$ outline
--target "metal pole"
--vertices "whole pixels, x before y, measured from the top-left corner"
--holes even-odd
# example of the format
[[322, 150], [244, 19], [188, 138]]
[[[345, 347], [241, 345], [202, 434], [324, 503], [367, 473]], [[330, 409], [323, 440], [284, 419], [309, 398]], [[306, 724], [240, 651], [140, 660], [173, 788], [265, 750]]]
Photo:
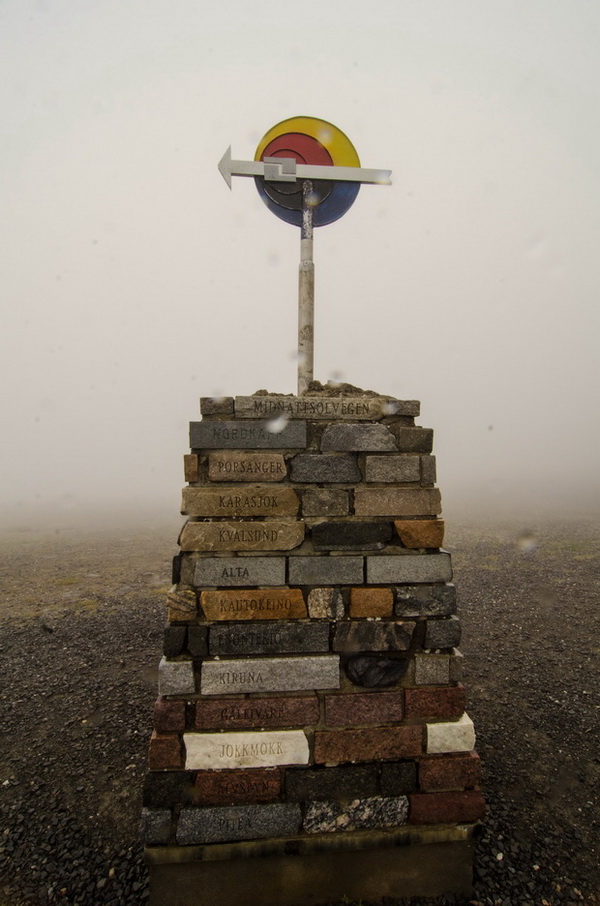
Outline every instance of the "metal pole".
[[300, 396], [308, 390], [309, 383], [313, 380], [314, 358], [314, 274], [313, 251], [313, 206], [310, 202], [313, 188], [311, 180], [303, 180], [303, 189], [302, 220], [301, 231], [301, 249], [299, 271], [299, 305], [298, 328], [298, 395]]

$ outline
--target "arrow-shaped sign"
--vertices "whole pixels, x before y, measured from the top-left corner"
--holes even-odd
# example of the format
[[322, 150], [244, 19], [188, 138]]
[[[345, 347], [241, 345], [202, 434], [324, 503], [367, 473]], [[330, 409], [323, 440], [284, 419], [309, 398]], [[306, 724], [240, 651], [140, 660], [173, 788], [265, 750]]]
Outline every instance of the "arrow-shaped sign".
[[391, 185], [391, 171], [370, 169], [357, 167], [323, 166], [299, 164], [292, 158], [267, 157], [260, 161], [231, 160], [231, 147], [229, 147], [223, 156], [217, 167], [230, 188], [232, 175], [253, 177], [260, 176], [271, 182], [295, 182], [300, 179], [313, 180], [329, 180], [386, 185]]

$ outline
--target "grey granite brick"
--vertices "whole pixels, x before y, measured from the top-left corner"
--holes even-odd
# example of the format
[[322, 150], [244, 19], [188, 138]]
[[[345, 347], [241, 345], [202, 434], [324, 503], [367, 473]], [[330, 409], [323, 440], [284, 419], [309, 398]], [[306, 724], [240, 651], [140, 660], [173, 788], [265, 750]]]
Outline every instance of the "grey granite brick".
[[425, 648], [453, 648], [459, 644], [461, 635], [461, 627], [460, 620], [455, 615], [446, 619], [438, 619], [428, 620], [427, 623], [424, 644]]
[[298, 805], [289, 803], [274, 803], [274, 804], [182, 809], [177, 828], [177, 842], [180, 846], [205, 844], [241, 840], [261, 839], [271, 837], [295, 835], [299, 830], [301, 822], [301, 813]]
[[363, 558], [355, 556], [308, 556], [289, 556], [289, 585], [325, 585], [358, 584], [363, 583]]
[[418, 427], [409, 427], [398, 424], [393, 424], [388, 427], [395, 438], [397, 445], [397, 451], [405, 453], [420, 453], [427, 454], [431, 453], [433, 445], [433, 429]]
[[424, 455], [420, 457], [421, 471], [421, 475], [420, 480], [422, 485], [431, 485], [435, 484], [437, 476], [436, 463], [436, 457], [432, 455]]
[[334, 516], [344, 516], [349, 514], [349, 498], [348, 491], [340, 489], [335, 489], [307, 488], [303, 495], [302, 502], [302, 512], [305, 517], [310, 516], [321, 516], [325, 517]]
[[163, 696], [195, 694], [195, 682], [192, 660], [178, 661], [168, 661], [163, 657], [159, 664], [159, 669], [158, 684], [159, 694]]
[[357, 461], [357, 457], [350, 454], [300, 454], [291, 459], [291, 471], [290, 476], [292, 481], [299, 482], [326, 483], [324, 482], [338, 483], [351, 482], [355, 483], [360, 481], [362, 477]]
[[399, 586], [394, 589], [395, 607], [395, 616], [448, 616], [456, 612], [456, 590], [453, 584], [425, 585], [415, 585]]
[[149, 846], [165, 844], [168, 843], [171, 833], [171, 814], [170, 810], [164, 809], [143, 808], [141, 813], [140, 830], [140, 836], [145, 845]]
[[391, 452], [399, 450], [393, 435], [385, 425], [377, 424], [334, 424], [326, 427], [321, 438], [321, 451], [328, 451]]
[[370, 482], [394, 483], [411, 482], [417, 482], [421, 480], [421, 474], [419, 457], [415, 455], [379, 455], [365, 456], [365, 481]]
[[449, 582], [452, 578], [452, 571], [450, 554], [446, 552], [431, 554], [370, 555], [366, 556], [367, 584], [403, 584]]

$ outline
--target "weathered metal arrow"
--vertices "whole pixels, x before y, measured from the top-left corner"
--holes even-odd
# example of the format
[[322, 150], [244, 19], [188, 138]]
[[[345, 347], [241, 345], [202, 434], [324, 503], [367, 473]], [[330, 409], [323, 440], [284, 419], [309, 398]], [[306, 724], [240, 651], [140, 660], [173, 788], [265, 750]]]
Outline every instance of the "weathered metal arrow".
[[386, 185], [391, 185], [391, 170], [369, 169], [358, 167], [323, 166], [299, 164], [292, 158], [276, 157], [267, 157], [260, 161], [232, 160], [230, 145], [217, 167], [231, 190], [231, 179], [232, 175], [253, 177], [261, 176], [268, 181], [277, 182], [295, 182], [299, 180], [329, 180]]

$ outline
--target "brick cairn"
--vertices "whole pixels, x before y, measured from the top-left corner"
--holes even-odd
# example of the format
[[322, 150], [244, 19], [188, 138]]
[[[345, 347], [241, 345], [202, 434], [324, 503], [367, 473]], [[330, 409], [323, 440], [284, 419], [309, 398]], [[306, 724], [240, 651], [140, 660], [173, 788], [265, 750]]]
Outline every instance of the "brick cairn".
[[247, 905], [251, 884], [263, 906], [306, 906], [344, 897], [372, 899], [471, 892], [473, 830], [485, 813], [473, 724], [465, 711], [465, 690], [461, 682], [460, 632], [450, 554], [442, 549], [444, 531], [430, 429], [414, 426], [420, 403], [393, 399], [347, 387], [330, 389], [315, 385], [304, 397], [268, 395], [201, 400], [202, 421], [190, 423], [191, 453], [186, 455], [182, 511], [188, 518], [181, 532], [168, 609], [141, 819], [153, 906]]

